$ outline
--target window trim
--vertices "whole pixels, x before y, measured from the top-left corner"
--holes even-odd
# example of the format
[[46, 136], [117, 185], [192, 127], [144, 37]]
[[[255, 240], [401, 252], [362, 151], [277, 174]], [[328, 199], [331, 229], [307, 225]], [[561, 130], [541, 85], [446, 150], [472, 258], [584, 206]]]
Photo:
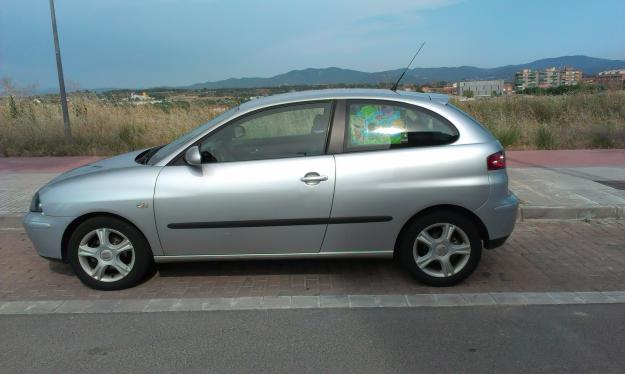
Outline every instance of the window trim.
[[324, 153], [319, 155], [311, 156], [288, 157], [280, 158], [272, 158], [256, 160], [234, 161], [230, 161], [227, 163], [257, 161], [286, 159], [323, 156], [328, 154], [328, 147], [330, 140], [330, 135], [332, 131], [336, 113], [336, 99], [327, 99], [325, 100], [316, 100], [293, 102], [274, 105], [264, 107], [245, 113], [230, 120], [213, 129], [185, 148], [169, 161], [166, 166], [189, 166], [184, 160], [184, 156], [187, 150], [194, 146], [199, 146], [202, 142], [222, 129], [246, 118], [263, 112], [292, 106], [296, 106], [320, 103], [330, 103], [330, 110], [329, 123], [324, 146]]
[[[344, 123], [342, 148], [341, 153], [348, 153], [371, 152], [399, 150], [412, 149], [420, 149], [432, 147], [437, 147], [450, 145], [456, 143], [460, 137], [460, 132], [456, 126], [449, 120], [440, 114], [429, 109], [413, 104], [404, 102], [389, 100], [367, 99], [347, 99], [343, 109]], [[374, 145], [367, 148], [356, 149], [348, 147], [349, 135], [349, 113], [350, 105], [355, 104], [370, 103], [376, 105], [398, 106], [417, 111], [431, 116], [439, 120], [450, 127], [456, 134], [455, 139], [448, 143], [433, 145], [429, 145], [409, 147], [391, 148], [387, 146], [380, 146]]]
[[335, 101], [335, 110], [331, 127], [331, 131], [329, 132], [330, 138], [328, 142], [327, 150], [327, 154], [338, 154], [343, 153], [343, 148], [345, 129], [346, 124], [345, 113], [346, 99], [340, 99]]

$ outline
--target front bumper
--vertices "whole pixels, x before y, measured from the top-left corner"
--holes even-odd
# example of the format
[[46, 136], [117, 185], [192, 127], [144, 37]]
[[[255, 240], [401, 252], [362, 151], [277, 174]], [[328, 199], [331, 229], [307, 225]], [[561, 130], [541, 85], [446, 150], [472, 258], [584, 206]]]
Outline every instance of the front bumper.
[[41, 213], [33, 212], [28, 212], [23, 219], [23, 224], [28, 236], [32, 242], [39, 255], [45, 258], [55, 260], [62, 260], [62, 240], [64, 232], [74, 218], [72, 217], [57, 217], [47, 216]]

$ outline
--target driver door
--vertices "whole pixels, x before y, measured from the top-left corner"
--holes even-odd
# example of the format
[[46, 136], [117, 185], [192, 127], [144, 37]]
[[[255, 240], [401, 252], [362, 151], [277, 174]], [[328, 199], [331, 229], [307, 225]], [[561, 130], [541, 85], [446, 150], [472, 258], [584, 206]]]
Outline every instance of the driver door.
[[165, 166], [157, 179], [154, 201], [156, 221], [161, 242], [166, 255], [206, 255], [225, 256], [303, 253], [316, 253], [320, 250], [330, 214], [334, 190], [335, 176], [334, 156], [324, 154], [332, 107], [332, 102], [316, 102], [267, 109], [235, 120], [215, 131], [199, 144], [203, 161], [201, 167], [187, 165]]

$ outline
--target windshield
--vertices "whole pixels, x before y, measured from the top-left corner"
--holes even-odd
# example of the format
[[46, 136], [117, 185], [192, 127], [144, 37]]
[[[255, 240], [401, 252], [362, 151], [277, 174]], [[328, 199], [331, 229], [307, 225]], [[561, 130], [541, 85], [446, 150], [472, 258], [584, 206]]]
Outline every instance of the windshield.
[[149, 165], [154, 165], [166, 157], [186, 143], [192, 140], [231, 115], [235, 112], [239, 110], [239, 107], [237, 106], [223, 113], [204, 124], [194, 129], [169, 143], [158, 150], [149, 160]]

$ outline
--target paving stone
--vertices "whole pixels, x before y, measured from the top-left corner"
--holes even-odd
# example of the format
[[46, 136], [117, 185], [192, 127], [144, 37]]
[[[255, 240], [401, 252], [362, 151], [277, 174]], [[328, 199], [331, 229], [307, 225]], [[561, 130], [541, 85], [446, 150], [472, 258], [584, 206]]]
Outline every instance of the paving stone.
[[625, 291], [605, 291], [607, 292], [602, 292], [602, 294], [618, 302], [625, 302]]
[[172, 306], [171, 311], [198, 311], [203, 310], [203, 305], [209, 300], [206, 298], [183, 298], [177, 300]]
[[106, 299], [104, 300], [92, 300], [88, 301], [88, 305], [82, 310], [78, 312], [82, 313], [109, 313], [113, 311], [116, 306], [119, 302], [119, 300], [114, 300]]
[[257, 297], [242, 297], [234, 299], [232, 306], [235, 309], [257, 309], [262, 307], [262, 304], [263, 298], [259, 296]]
[[67, 300], [60, 305], [54, 312], [55, 313], [63, 314], [68, 313], [84, 313], [92, 304], [92, 300]]
[[604, 294], [600, 292], [577, 292], [576, 294], [587, 303], [607, 303], [614, 302], [615, 300]]
[[0, 305], [0, 314], [45, 314], [54, 312], [64, 301], [17, 301], [15, 302], [7, 302]]
[[208, 301], [203, 303], [202, 306], [202, 310], [228, 310], [232, 308], [232, 305], [234, 301], [232, 298], [210, 298]]
[[136, 312], [143, 312], [147, 306], [151, 299], [129, 299], [127, 300], [122, 300], [116, 305], [114, 307], [112, 311], [115, 312], [125, 313]]
[[375, 301], [378, 306], [383, 307], [404, 307], [409, 306], [405, 295], [380, 295], [375, 297]]
[[320, 296], [291, 296], [291, 308], [316, 308], [320, 307]]
[[521, 295], [523, 294], [515, 293], [504, 292], [502, 293], [491, 293], [491, 295], [498, 305], [523, 305], [527, 304], [527, 300]]
[[291, 305], [291, 296], [264, 296], [262, 299], [262, 307], [267, 308], [273, 309], [284, 308], [289, 308]]
[[437, 294], [435, 300], [436, 306], [462, 306], [466, 305], [466, 301], [461, 294]]
[[528, 304], [556, 304], [556, 301], [551, 297], [549, 293], [529, 293], [525, 292], [527, 293], [523, 293], [520, 295], [526, 299]]
[[376, 307], [379, 305], [377, 305], [375, 297], [370, 295], [349, 295], [348, 298], [350, 307]]
[[578, 304], [585, 303], [585, 301], [574, 292], [557, 292], [555, 293], [549, 293], [549, 296], [553, 299], [556, 304]]
[[480, 306], [491, 305], [496, 305], [496, 302], [490, 294], [486, 293], [469, 293], [465, 294], [461, 294], [464, 300], [466, 305]]
[[174, 305], [181, 300], [179, 299], [152, 299], [145, 307], [143, 311], [146, 312], [165, 312], [174, 310]]
[[320, 306], [323, 308], [340, 308], [349, 307], [349, 300], [347, 295], [320, 295]]
[[436, 306], [436, 296], [431, 294], [417, 294], [415, 295], [406, 295], [407, 301], [410, 306]]

